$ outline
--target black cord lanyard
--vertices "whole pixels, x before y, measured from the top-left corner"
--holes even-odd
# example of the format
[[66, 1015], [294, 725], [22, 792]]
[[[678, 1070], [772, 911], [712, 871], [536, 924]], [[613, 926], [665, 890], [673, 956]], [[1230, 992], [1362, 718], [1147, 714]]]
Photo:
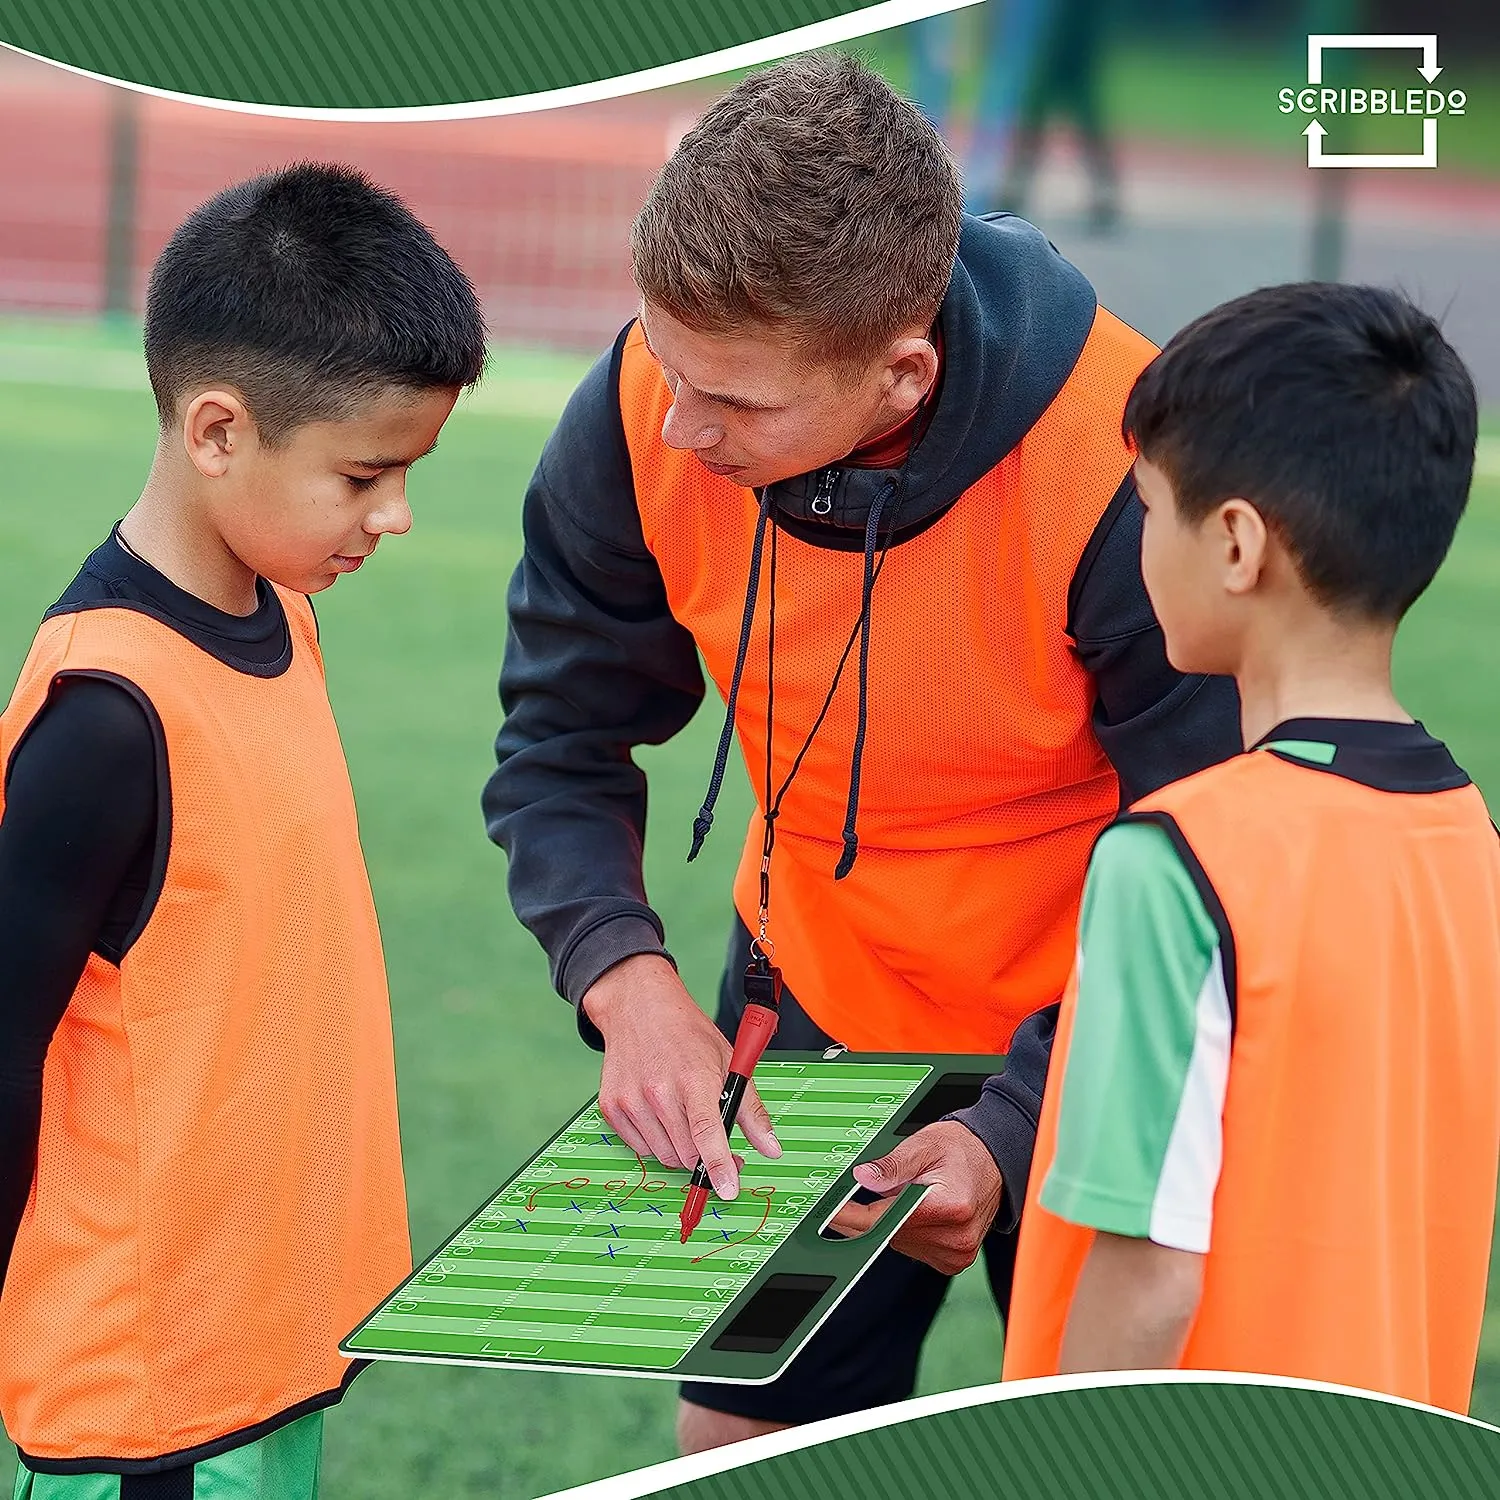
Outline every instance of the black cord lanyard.
[[770, 552], [768, 570], [767, 700], [762, 858], [759, 875], [758, 931], [751, 944], [752, 971], [771, 972], [775, 944], [768, 936], [771, 889], [771, 864], [775, 841], [775, 826], [784, 801], [817, 734], [831, 708], [843, 673], [872, 605], [873, 588], [885, 564], [907, 495], [906, 471], [915, 442], [915, 435], [897, 479], [896, 502], [880, 553], [862, 587], [861, 609], [844, 647], [827, 694], [780, 787], [773, 793], [775, 616], [779, 529], [773, 512], [770, 517]]

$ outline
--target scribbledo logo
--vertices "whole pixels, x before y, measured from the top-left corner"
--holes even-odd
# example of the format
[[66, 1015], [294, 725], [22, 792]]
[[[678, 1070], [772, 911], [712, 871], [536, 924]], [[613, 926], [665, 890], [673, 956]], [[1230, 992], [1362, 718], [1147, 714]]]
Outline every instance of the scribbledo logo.
[[[1437, 167], [1439, 122], [1443, 116], [1463, 116], [1467, 107], [1467, 94], [1461, 89], [1444, 90], [1433, 86], [1443, 69], [1438, 62], [1437, 35], [1309, 35], [1306, 87], [1288, 86], [1278, 91], [1280, 113], [1313, 116], [1302, 132], [1307, 139], [1307, 165], [1311, 168], [1347, 167], [1360, 168]], [[1414, 67], [1426, 86], [1354, 87], [1324, 87], [1325, 53], [1349, 51], [1384, 52], [1397, 50], [1420, 53], [1420, 60]], [[1322, 118], [1343, 116], [1408, 117], [1413, 121], [1412, 140], [1416, 143], [1415, 121], [1422, 121], [1419, 151], [1331, 152], [1324, 149], [1325, 138], [1338, 132], [1325, 126]]]

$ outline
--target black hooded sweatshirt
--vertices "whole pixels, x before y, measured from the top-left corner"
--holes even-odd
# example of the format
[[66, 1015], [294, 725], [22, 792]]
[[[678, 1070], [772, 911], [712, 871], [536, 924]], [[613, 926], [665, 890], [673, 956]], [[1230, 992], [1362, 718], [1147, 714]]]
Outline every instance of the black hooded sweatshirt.
[[[694, 638], [670, 615], [663, 578], [643, 538], [619, 403], [619, 369], [628, 327], [578, 386], [542, 454], [523, 504], [524, 552], [508, 591], [510, 624], [499, 688], [505, 719], [496, 743], [497, 766], [482, 795], [488, 832], [508, 852], [513, 908], [548, 953], [554, 986], [577, 1008], [580, 1033], [596, 1049], [603, 1043], [578, 1002], [605, 970], [637, 953], [665, 954], [663, 923], [645, 899], [642, 865], [647, 783], [630, 756], [636, 746], [662, 743], [686, 726], [703, 699], [704, 683]], [[901, 544], [933, 524], [1018, 444], [1067, 381], [1089, 334], [1098, 306], [1090, 284], [1034, 227], [1015, 217], [965, 218], [954, 272], [939, 313], [945, 367], [930, 419], [901, 471], [835, 466], [773, 484], [762, 497], [778, 527], [815, 546], [851, 552]], [[1139, 569], [1142, 506], [1127, 475], [1090, 538], [1069, 588], [1067, 632], [1096, 687], [1093, 728], [1118, 775], [1124, 804], [1241, 750], [1237, 694], [1228, 679], [1183, 676], [1170, 667]], [[1057, 1013], [1053, 1004], [1022, 1023], [1011, 1044], [1005, 1073], [989, 1081], [978, 1103], [954, 1115], [985, 1141], [1004, 1176], [1005, 1194], [996, 1228], [1014, 1227], [1024, 1196]], [[873, 505], [896, 518], [895, 530], [868, 527]]]

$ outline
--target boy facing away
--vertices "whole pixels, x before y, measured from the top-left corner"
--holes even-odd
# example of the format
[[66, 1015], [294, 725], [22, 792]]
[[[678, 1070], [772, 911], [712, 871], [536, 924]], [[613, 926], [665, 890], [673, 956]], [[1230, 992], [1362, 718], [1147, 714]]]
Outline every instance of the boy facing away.
[[1264, 289], [1214, 310], [1180, 333], [1141, 375], [1124, 413], [1147, 517], [1142, 542], [1144, 576], [1177, 669], [1235, 675], [1247, 753], [1144, 798], [1098, 840], [1085, 887], [1077, 967], [1063, 1006], [1021, 1240], [1005, 1377], [1133, 1367], [1237, 1370], [1346, 1384], [1466, 1411], [1481, 1328], [1500, 1150], [1500, 846], [1477, 788], [1392, 693], [1391, 652], [1398, 621], [1435, 576], [1466, 504], [1476, 440], [1476, 399], [1467, 372], [1434, 323], [1400, 296], [1374, 288], [1309, 284]]
[[434, 445], [460, 391], [482, 372], [485, 330], [472, 286], [406, 207], [350, 170], [310, 164], [231, 187], [198, 209], [175, 233], [150, 278], [144, 343], [162, 428], [143, 494], [46, 616], [0, 724], [0, 1059], [0, 1410], [21, 1453], [17, 1497], [190, 1497], [193, 1493], [300, 1500], [316, 1493], [323, 1408], [338, 1400], [354, 1371], [336, 1342], [410, 1268], [386, 979], [349, 780], [325, 687], [310, 596], [361, 565], [383, 536], [408, 530], [405, 471]]

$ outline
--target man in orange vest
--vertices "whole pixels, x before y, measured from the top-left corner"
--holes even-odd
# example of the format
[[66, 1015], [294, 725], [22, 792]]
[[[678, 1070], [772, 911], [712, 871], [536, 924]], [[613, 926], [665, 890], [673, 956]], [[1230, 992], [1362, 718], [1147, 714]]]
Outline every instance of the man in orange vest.
[[323, 1409], [338, 1401], [358, 1367], [338, 1354], [338, 1341], [410, 1268], [385, 970], [348, 775], [329, 704], [310, 595], [358, 568], [384, 536], [409, 529], [405, 471], [432, 446], [462, 387], [478, 379], [484, 360], [483, 320], [470, 283], [402, 204], [347, 168], [295, 167], [225, 189], [179, 227], [152, 271], [145, 321], [146, 360], [162, 424], [142, 495], [45, 617], [0, 726], [0, 1412], [20, 1454], [17, 1500], [183, 1500], [214, 1493], [250, 1500], [310, 1500], [317, 1492]]
[[1311, 1378], [1467, 1411], [1483, 1316], [1500, 1146], [1500, 845], [1477, 788], [1393, 694], [1390, 665], [1396, 625], [1441, 565], [1466, 504], [1476, 445], [1476, 397], [1468, 373], [1433, 321], [1397, 294], [1373, 288], [1308, 284], [1264, 289], [1217, 309], [1177, 335], [1141, 378], [1125, 409], [1146, 516], [1142, 564], [1174, 664], [1236, 675], [1249, 752], [1145, 798], [1098, 840], [1084, 891], [1078, 966], [1064, 1003], [1025, 1214], [1004, 1367], [1007, 1378], [1112, 1368], [1177, 1366]]
[[[679, 981], [641, 882], [645, 784], [630, 751], [678, 733], [702, 701], [699, 651], [729, 707], [693, 845], [704, 838], [736, 731], [759, 799], [735, 887], [736, 918], [718, 1020], [732, 1033], [752, 944], [783, 970], [782, 1047], [1009, 1053], [1008, 1068], [972, 1107], [908, 1140], [903, 1162], [940, 1180], [908, 1227], [779, 1381], [765, 1387], [688, 1386], [680, 1439], [690, 1449], [904, 1397], [950, 1274], [983, 1250], [1003, 1310], [1053, 1022], [1070, 963], [1087, 850], [1121, 803], [1239, 749], [1233, 684], [1172, 670], [1139, 576], [1140, 509], [1119, 424], [1126, 395], [1155, 348], [1098, 305], [1091, 286], [1034, 228], [1014, 218], [966, 219], [952, 158], [919, 112], [853, 59], [811, 56], [752, 75], [710, 110], [663, 169], [633, 229], [641, 313], [582, 383], [543, 453], [524, 506], [525, 551], [512, 584], [497, 767], [484, 796], [489, 832], [508, 851], [514, 908], [543, 944], [585, 1039], [604, 1048], [601, 1107], [626, 1143], [670, 1166], [704, 1161], [720, 1194], [738, 1186], [716, 1106], [730, 1047]], [[752, 1093], [739, 1117], [754, 1148], [777, 1152], [772, 1125]]]

